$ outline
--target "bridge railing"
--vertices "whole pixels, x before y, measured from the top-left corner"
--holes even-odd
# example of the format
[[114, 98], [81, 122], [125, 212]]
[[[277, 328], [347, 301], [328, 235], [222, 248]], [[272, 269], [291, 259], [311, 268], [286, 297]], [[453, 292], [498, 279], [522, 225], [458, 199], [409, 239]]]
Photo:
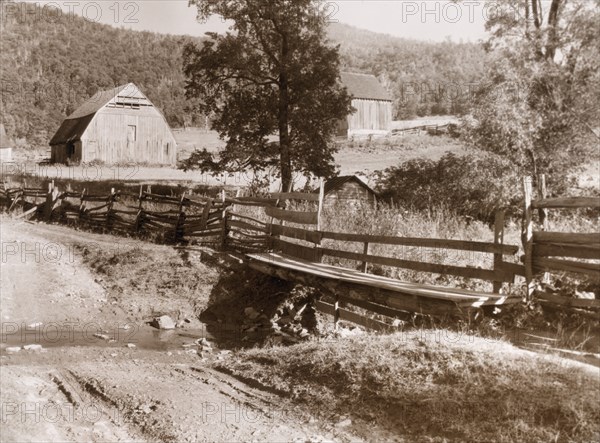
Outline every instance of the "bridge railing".
[[[523, 182], [524, 196], [524, 213], [522, 235], [527, 293], [528, 298], [535, 298], [545, 304], [581, 309], [600, 310], [600, 299], [579, 299], [557, 295], [541, 290], [537, 290], [539, 279], [547, 283], [551, 274], [573, 274], [596, 283], [600, 282], [600, 233], [562, 232], [549, 231], [549, 209], [567, 210], [590, 209], [600, 210], [600, 197], [547, 198], [545, 177], [541, 176], [537, 187], [539, 195], [537, 199], [533, 199], [533, 185], [531, 177], [525, 177]], [[538, 224], [534, 220], [534, 215], [537, 210], [539, 217]]]

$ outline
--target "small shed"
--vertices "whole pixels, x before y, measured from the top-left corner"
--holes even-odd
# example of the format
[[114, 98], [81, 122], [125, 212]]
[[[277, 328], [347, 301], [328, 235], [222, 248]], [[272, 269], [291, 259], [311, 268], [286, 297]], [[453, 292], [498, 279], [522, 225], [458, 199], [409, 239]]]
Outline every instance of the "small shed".
[[392, 98], [389, 92], [384, 89], [375, 76], [366, 74], [346, 73], [341, 73], [341, 81], [352, 98], [352, 105], [356, 111], [339, 122], [337, 135], [349, 138], [376, 136], [385, 136], [390, 134], [392, 118]]
[[65, 119], [50, 142], [52, 163], [81, 162], [101, 161], [108, 164], [124, 163], [144, 163], [156, 165], [174, 165], [176, 161], [176, 142], [172, 132], [164, 116], [140, 90], [136, 85], [130, 83], [110, 90], [98, 92]]
[[13, 143], [9, 138], [6, 132], [4, 125], [0, 122], [0, 162], [12, 162], [13, 159], [12, 155]]
[[358, 177], [355, 175], [349, 175], [347, 176], [340, 176], [327, 180], [324, 185], [324, 194], [323, 207], [327, 209], [331, 209], [342, 204], [345, 207], [351, 206], [355, 207], [366, 203], [374, 205], [377, 201], [378, 194]]

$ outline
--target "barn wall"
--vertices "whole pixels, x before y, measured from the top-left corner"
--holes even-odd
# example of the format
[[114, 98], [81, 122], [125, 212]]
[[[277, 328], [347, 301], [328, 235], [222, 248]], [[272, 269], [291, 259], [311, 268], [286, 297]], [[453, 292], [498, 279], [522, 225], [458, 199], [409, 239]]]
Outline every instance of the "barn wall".
[[[122, 162], [133, 162], [155, 164], [176, 164], [176, 142], [170, 129], [160, 112], [153, 107], [141, 107], [140, 109], [112, 108], [107, 107], [100, 110], [91, 122], [82, 137], [83, 147], [82, 161], [87, 162], [97, 159], [110, 164]], [[135, 126], [135, 141], [130, 140], [131, 136], [129, 126]]]
[[338, 188], [332, 191], [325, 196], [323, 203], [324, 208], [329, 209], [333, 209], [337, 204], [346, 206], [344, 207], [353, 206], [358, 206], [364, 203], [375, 203], [375, 195], [369, 190], [355, 182], [347, 182]]
[[348, 116], [348, 127], [349, 131], [358, 130], [365, 130], [388, 131], [391, 129], [392, 114], [392, 103], [388, 101], [359, 99], [352, 99], [352, 105], [356, 110], [356, 112]]
[[55, 145], [51, 146], [51, 162], [54, 163], [66, 163], [67, 161], [67, 149], [66, 144], [58, 144], [60, 145]]
[[0, 161], [5, 162], [11, 162], [12, 160], [12, 148], [10, 147], [2, 147], [4, 148], [0, 148]]

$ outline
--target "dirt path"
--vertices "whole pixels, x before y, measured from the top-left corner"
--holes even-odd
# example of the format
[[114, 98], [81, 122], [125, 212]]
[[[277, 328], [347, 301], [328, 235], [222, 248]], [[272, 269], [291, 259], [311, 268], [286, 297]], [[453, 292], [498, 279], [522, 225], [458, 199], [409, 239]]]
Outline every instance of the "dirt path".
[[155, 341], [168, 340], [165, 346], [135, 346], [123, 340], [108, 341], [89, 337], [79, 342], [64, 340], [58, 345], [36, 350], [11, 349], [25, 344], [15, 340], [16, 328], [28, 328], [30, 344], [32, 331], [47, 335], [46, 326], [52, 325], [63, 334], [62, 325], [74, 322], [91, 322], [108, 325], [128, 320], [126, 311], [108, 299], [104, 289], [83, 265], [71, 243], [85, 236], [92, 242], [118, 242], [116, 238], [79, 233], [66, 228], [3, 220], [1, 230], [2, 251], [0, 315], [3, 333], [0, 356], [0, 402], [2, 406], [0, 441], [316, 441], [357, 441], [355, 437], [329, 423], [320, 422], [307, 411], [298, 409], [292, 402], [265, 387], [251, 387], [236, 379], [210, 369], [209, 362], [229, 358], [226, 350], [199, 355], [191, 337], [185, 347], [167, 335], [155, 334]]

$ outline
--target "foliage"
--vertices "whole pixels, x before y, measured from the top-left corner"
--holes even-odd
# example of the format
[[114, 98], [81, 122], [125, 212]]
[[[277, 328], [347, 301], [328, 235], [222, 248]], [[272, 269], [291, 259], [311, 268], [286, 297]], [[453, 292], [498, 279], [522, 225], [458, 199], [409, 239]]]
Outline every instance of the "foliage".
[[460, 157], [452, 153], [447, 153], [438, 161], [422, 158], [418, 158], [407, 161], [398, 166], [389, 168], [378, 174], [378, 188], [384, 199], [392, 198], [394, 203], [409, 209], [428, 210], [435, 208], [445, 208], [460, 215], [469, 216], [485, 222], [492, 222], [496, 211], [503, 208], [508, 209], [508, 215], [517, 212], [519, 175], [513, 164], [497, 156], [491, 155], [476, 156], [472, 154]]
[[[221, 0], [191, 2], [198, 7], [199, 17], [206, 18], [216, 14], [233, 23], [226, 34], [208, 33], [210, 39], [201, 48], [189, 43], [184, 52], [187, 97], [200, 99], [199, 108], [203, 113], [214, 112], [212, 126], [227, 142], [225, 150], [217, 161], [205, 150], [185, 163], [186, 168], [197, 166], [204, 171], [218, 172], [250, 169], [261, 171], [270, 166], [278, 164], [284, 190], [291, 185], [292, 171], [299, 171], [307, 175], [330, 176], [334, 173], [333, 156], [335, 146], [332, 142], [337, 121], [347, 115], [351, 109], [349, 96], [339, 81], [339, 61], [338, 48], [330, 45], [326, 38], [326, 23], [313, 0], [285, 1], [242, 1], [233, 3]], [[279, 136], [277, 142], [272, 142], [269, 137], [275, 133]]]
[[359, 29], [343, 24], [330, 24], [329, 33], [333, 41], [341, 42], [343, 70], [371, 73], [377, 76], [382, 83], [391, 93], [394, 99], [395, 118], [401, 120], [412, 119], [417, 116], [438, 115], [460, 115], [469, 111], [472, 91], [482, 78], [487, 55], [479, 44], [473, 43], [453, 42], [449, 39], [443, 42], [437, 43], [400, 38]]
[[552, 0], [545, 14], [539, 9], [537, 0], [506, 0], [497, 7], [497, 13], [490, 17], [486, 25], [491, 36], [486, 46], [490, 54], [491, 62], [486, 81], [477, 93], [473, 110], [474, 119], [469, 126], [469, 137], [474, 144], [481, 148], [505, 156], [533, 177], [544, 172], [558, 181], [586, 161], [598, 142], [598, 136], [593, 132], [600, 117], [600, 110], [597, 105], [600, 94], [600, 44], [597, 37], [600, 32], [600, 1], [578, 0], [567, 2], [563, 0]]
[[[206, 126], [206, 117], [193, 112], [195, 102], [185, 98], [185, 79], [182, 69], [182, 51], [185, 43], [202, 39], [120, 29], [92, 22], [73, 14], [59, 14], [46, 20], [33, 19], [46, 16], [36, 3], [27, 3], [28, 16], [6, 14], [2, 22], [0, 61], [2, 88], [0, 115], [10, 137], [26, 145], [45, 146], [64, 118], [84, 101], [98, 91], [130, 82], [136, 83], [162, 112], [172, 127]], [[346, 25], [332, 23], [327, 31], [332, 41], [340, 44], [343, 70], [376, 74], [392, 94], [400, 116], [429, 115], [437, 102], [434, 95], [420, 93], [425, 78], [430, 89], [448, 83], [464, 86], [476, 82], [483, 71], [482, 50], [476, 44], [434, 43], [413, 41], [361, 30]], [[454, 112], [449, 102], [445, 101], [443, 112]], [[414, 108], [404, 109], [406, 101], [414, 102]]]
[[187, 104], [184, 95], [184, 77], [180, 67], [183, 43], [193, 39], [189, 37], [165, 36], [148, 32], [136, 32], [91, 22], [76, 15], [56, 12], [56, 16], [46, 17], [38, 5], [31, 3], [26, 5], [29, 14], [8, 14], [2, 17], [0, 64], [2, 68], [2, 79], [3, 89], [0, 116], [12, 138], [26, 139], [32, 145], [45, 146], [64, 118], [99, 90], [103, 90], [131, 82], [135, 82], [150, 99], [164, 114], [170, 126], [192, 125], [200, 116], [185, 112]]

